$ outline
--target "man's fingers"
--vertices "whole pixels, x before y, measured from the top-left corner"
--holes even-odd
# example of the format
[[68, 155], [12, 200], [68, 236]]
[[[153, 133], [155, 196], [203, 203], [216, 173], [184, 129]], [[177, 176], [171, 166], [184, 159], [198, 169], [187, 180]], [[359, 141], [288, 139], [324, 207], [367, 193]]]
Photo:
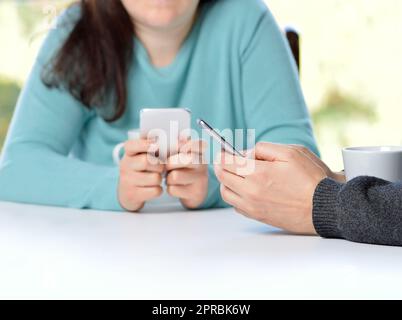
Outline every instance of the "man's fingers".
[[316, 158], [316, 155], [311, 152], [308, 148], [302, 145], [292, 144], [291, 144], [288, 146], [296, 149], [306, 154], [306, 155], [308, 154], [310, 156], [314, 155]]
[[249, 204], [240, 196], [237, 193], [223, 185], [221, 185], [220, 190], [222, 198], [226, 203], [232, 206], [237, 210], [238, 210], [243, 213], [247, 213], [250, 211]]
[[330, 171], [326, 164], [321, 161], [316, 155], [307, 148], [301, 145], [284, 145], [261, 142], [256, 145], [255, 151], [255, 155], [256, 159], [261, 160], [272, 162], [287, 162], [295, 160], [299, 161], [305, 157], [322, 169], [326, 171]]
[[301, 153], [305, 156], [306, 156], [310, 159], [317, 164], [319, 164], [321, 163], [325, 165], [317, 156], [306, 147], [305, 147], [301, 145], [292, 145], [294, 144], [290, 145], [289, 146], [295, 149]]
[[220, 183], [232, 190], [233, 190], [238, 194], [244, 194], [246, 186], [244, 177], [239, 176], [231, 172], [224, 169], [221, 166], [217, 165], [215, 167], [215, 172], [216, 176]]
[[272, 162], [275, 161], [281, 161], [285, 162], [291, 160], [297, 154], [297, 150], [287, 145], [278, 144], [263, 142], [258, 142], [255, 148], [255, 158], [258, 160], [263, 160]]
[[217, 165], [221, 167], [221, 168], [234, 174], [243, 177], [255, 173], [256, 161], [253, 159], [248, 158], [235, 156], [227, 153], [222, 152], [219, 159], [216, 161]]
[[317, 156], [310, 150], [308, 148], [301, 145], [289, 145], [293, 148], [297, 150], [312, 161], [315, 164], [327, 172], [331, 172], [331, 171], [327, 165]]
[[230, 205], [233, 206], [236, 211], [240, 214], [250, 219], [261, 221], [262, 221], [260, 217], [256, 214], [256, 210], [254, 206], [249, 202], [248, 202], [231, 189], [221, 185], [221, 194], [224, 201]]

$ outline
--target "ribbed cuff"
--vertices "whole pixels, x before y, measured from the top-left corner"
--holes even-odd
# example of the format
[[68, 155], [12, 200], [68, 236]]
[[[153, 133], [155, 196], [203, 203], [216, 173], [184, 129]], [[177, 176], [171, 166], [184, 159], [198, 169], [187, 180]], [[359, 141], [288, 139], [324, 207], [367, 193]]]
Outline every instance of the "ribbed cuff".
[[321, 237], [330, 238], [341, 238], [340, 231], [337, 224], [337, 220], [338, 194], [343, 185], [331, 179], [328, 178], [321, 181], [317, 188], [316, 188], [313, 200], [313, 221], [316, 231]]
[[116, 211], [120, 212], [125, 211], [121, 206], [118, 199], [118, 192], [119, 172], [118, 167], [112, 167], [103, 169], [103, 173], [92, 192], [91, 195], [92, 202], [89, 207], [97, 210]]

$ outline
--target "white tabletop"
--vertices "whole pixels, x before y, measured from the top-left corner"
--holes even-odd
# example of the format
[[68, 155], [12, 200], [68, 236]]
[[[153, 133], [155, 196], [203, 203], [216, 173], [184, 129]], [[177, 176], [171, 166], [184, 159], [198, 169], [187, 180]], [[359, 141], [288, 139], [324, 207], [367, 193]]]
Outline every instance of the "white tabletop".
[[402, 248], [362, 245], [339, 240], [327, 240], [316, 237], [293, 236], [245, 218], [235, 213], [232, 209], [191, 212], [177, 210], [165, 213], [124, 214], [0, 203], [0, 298], [102, 298], [209, 299], [332, 298], [402, 298]]

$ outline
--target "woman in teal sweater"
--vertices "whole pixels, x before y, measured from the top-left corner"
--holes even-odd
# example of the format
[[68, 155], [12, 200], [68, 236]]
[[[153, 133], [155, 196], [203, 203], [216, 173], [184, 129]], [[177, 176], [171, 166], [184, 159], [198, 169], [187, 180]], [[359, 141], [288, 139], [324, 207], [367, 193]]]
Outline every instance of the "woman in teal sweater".
[[137, 211], [148, 201], [159, 196], [161, 175], [167, 169], [169, 192], [189, 208], [206, 208], [226, 206], [219, 195], [219, 184], [210, 167], [198, 166], [181, 167], [154, 165], [146, 162], [144, 155], [148, 146], [146, 141], [139, 140], [126, 144], [126, 154], [119, 168], [114, 165], [111, 154], [116, 144], [127, 139], [127, 131], [139, 126], [139, 110], [146, 106], [181, 106], [190, 108], [194, 118], [204, 118], [220, 129], [256, 129], [256, 140], [305, 145], [317, 154], [310, 121], [299, 83], [295, 65], [283, 36], [270, 12], [261, 0], [135, 0], [109, 1], [83, 0], [64, 13], [45, 41], [19, 100], [0, 164], [0, 200], [80, 208]]

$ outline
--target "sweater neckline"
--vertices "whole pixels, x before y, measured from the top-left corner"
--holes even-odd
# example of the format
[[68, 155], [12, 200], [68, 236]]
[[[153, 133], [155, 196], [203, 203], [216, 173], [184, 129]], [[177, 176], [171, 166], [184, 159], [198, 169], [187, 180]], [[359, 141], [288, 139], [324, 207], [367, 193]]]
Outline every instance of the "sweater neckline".
[[157, 78], [167, 79], [176, 74], [180, 74], [182, 70], [186, 67], [188, 59], [189, 59], [197, 37], [201, 25], [201, 21], [203, 17], [203, 9], [201, 9], [189, 33], [183, 42], [176, 56], [173, 61], [169, 65], [162, 67], [157, 67], [153, 65], [146, 49], [140, 40], [135, 35], [134, 41], [136, 56], [140, 65], [145, 69], [147, 73], [152, 75]]

